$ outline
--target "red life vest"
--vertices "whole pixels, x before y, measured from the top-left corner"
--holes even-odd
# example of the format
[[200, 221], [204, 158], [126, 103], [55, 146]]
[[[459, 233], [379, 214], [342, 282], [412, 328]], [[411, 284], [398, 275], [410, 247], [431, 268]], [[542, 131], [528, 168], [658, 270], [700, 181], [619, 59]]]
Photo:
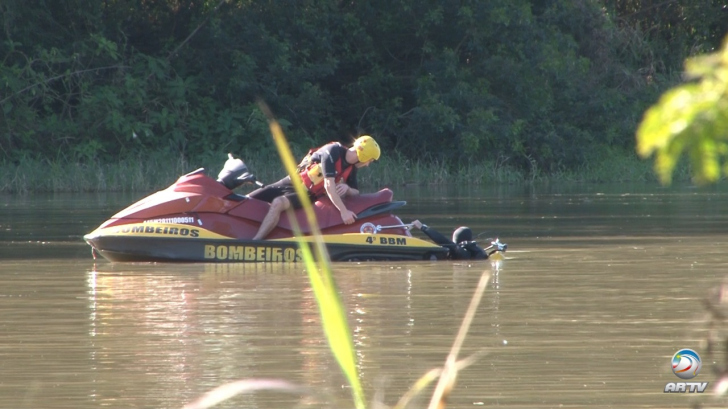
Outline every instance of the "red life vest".
[[[322, 168], [320, 163], [310, 161], [311, 155], [320, 149], [331, 144], [338, 144], [338, 142], [334, 142], [315, 149], [311, 149], [299, 166], [299, 174], [304, 185], [314, 196], [319, 197], [326, 193], [324, 185], [325, 178], [323, 174]], [[335, 162], [335, 169], [336, 173], [335, 180], [337, 184], [342, 180], [346, 181], [354, 168], [353, 164], [342, 171], [345, 155]]]

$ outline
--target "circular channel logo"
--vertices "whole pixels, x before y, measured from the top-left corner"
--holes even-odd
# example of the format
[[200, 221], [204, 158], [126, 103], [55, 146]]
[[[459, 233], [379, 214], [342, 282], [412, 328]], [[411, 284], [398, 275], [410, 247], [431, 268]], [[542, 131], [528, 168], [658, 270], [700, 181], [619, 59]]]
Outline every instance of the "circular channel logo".
[[681, 349], [675, 353], [672, 359], [672, 369], [675, 375], [682, 379], [691, 379], [697, 376], [702, 366], [702, 362], [700, 357], [694, 350], [688, 349]]

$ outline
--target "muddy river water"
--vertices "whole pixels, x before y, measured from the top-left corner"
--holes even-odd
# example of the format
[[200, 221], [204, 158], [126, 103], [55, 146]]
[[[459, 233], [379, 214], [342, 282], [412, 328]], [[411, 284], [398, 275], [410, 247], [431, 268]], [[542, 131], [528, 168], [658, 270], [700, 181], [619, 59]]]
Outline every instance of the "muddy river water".
[[[728, 220], [726, 187], [623, 185], [577, 185], [563, 186], [399, 188], [394, 199], [409, 201], [399, 214], [406, 223], [416, 218], [445, 233], [460, 225], [469, 225], [481, 238], [498, 237], [509, 246], [504, 261], [335, 263], [335, 276], [349, 315], [361, 378], [370, 402], [375, 396], [391, 407], [423, 373], [443, 363], [482, 271], [491, 272], [490, 282], [463, 348], [463, 355], [485, 352], [477, 362], [461, 372], [447, 407], [570, 408], [655, 408], [724, 407], [727, 399], [710, 396], [726, 357], [706, 348], [711, 316], [704, 303], [728, 276]], [[301, 264], [204, 264], [114, 263], [94, 259], [81, 237], [114, 213], [145, 194], [0, 195], [0, 408], [180, 408], [217, 385], [241, 379], [274, 378], [309, 386], [320, 394], [315, 402], [303, 400], [304, 407], [353, 407], [347, 385], [327, 346], [308, 279]], [[672, 374], [671, 357], [683, 347], [699, 352], [704, 367], [693, 381], [710, 383], [705, 394], [664, 394], [667, 382], [685, 382]], [[218, 406], [224, 408], [287, 408], [301, 403], [299, 396], [264, 392], [238, 397]], [[411, 407], [426, 406], [425, 395]], [[720, 325], [713, 336], [724, 337]]]

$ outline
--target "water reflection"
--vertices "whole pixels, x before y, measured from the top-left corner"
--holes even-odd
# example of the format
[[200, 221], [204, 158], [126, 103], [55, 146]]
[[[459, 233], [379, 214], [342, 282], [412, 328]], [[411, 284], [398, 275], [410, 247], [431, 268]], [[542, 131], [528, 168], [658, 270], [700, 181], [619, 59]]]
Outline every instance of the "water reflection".
[[[128, 383], [126, 395], [101, 389], [94, 392], [96, 402], [177, 401], [181, 395], [190, 398], [224, 382], [250, 377], [281, 377], [325, 391], [332, 396], [342, 396], [341, 388], [345, 381], [330, 353], [322, 332], [316, 303], [301, 264], [212, 264], [206, 265], [135, 265], [102, 265], [87, 273], [89, 332], [94, 344], [91, 361], [99, 383], [107, 383], [114, 374], [122, 373], [135, 381]], [[437, 263], [424, 262], [406, 266], [353, 264], [337, 272], [337, 281], [348, 308], [362, 380], [369, 389], [380, 379], [400, 370], [402, 352], [415, 359], [431, 355], [428, 345], [438, 350], [437, 358], [420, 367], [412, 368], [409, 377], [400, 379], [396, 389], [403, 393], [412, 381], [444, 359], [467, 305], [480, 269], [489, 265], [453, 264], [449, 266], [450, 273], [443, 276]], [[429, 282], [435, 277], [436, 288], [443, 287], [462, 295], [453, 299], [435, 294]], [[491, 299], [490, 307], [498, 308]]]
[[[101, 376], [124, 373], [134, 380], [127, 395], [97, 396], [98, 400], [120, 402], [156, 401], [179, 401], [180, 394], [189, 396], [225, 381], [248, 376], [264, 376], [256, 367], [268, 368], [273, 376], [281, 362], [269, 366], [259, 350], [281, 346], [274, 355], [292, 365], [298, 359], [293, 351], [306, 349], [305, 345], [297, 345], [301, 336], [289, 330], [301, 327], [301, 314], [310, 308], [290, 295], [301, 290], [301, 274], [290, 274], [294, 267], [290, 265], [189, 265], [135, 265], [131, 271], [99, 268], [88, 273], [89, 299], [92, 321], [91, 326], [96, 348], [94, 362]], [[149, 395], [137, 396], [141, 391], [148, 391]], [[192, 391], [187, 385], [196, 385]], [[256, 406], [253, 399], [249, 407]]]

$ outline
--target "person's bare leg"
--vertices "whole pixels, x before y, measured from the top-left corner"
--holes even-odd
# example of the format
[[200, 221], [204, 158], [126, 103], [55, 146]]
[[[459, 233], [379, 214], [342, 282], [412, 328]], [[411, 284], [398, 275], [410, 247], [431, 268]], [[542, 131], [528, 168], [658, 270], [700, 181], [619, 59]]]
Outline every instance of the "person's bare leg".
[[278, 223], [282, 212], [290, 207], [290, 202], [285, 196], [281, 196], [274, 199], [271, 203], [271, 207], [263, 220], [257, 233], [253, 238], [253, 240], [263, 240]]

